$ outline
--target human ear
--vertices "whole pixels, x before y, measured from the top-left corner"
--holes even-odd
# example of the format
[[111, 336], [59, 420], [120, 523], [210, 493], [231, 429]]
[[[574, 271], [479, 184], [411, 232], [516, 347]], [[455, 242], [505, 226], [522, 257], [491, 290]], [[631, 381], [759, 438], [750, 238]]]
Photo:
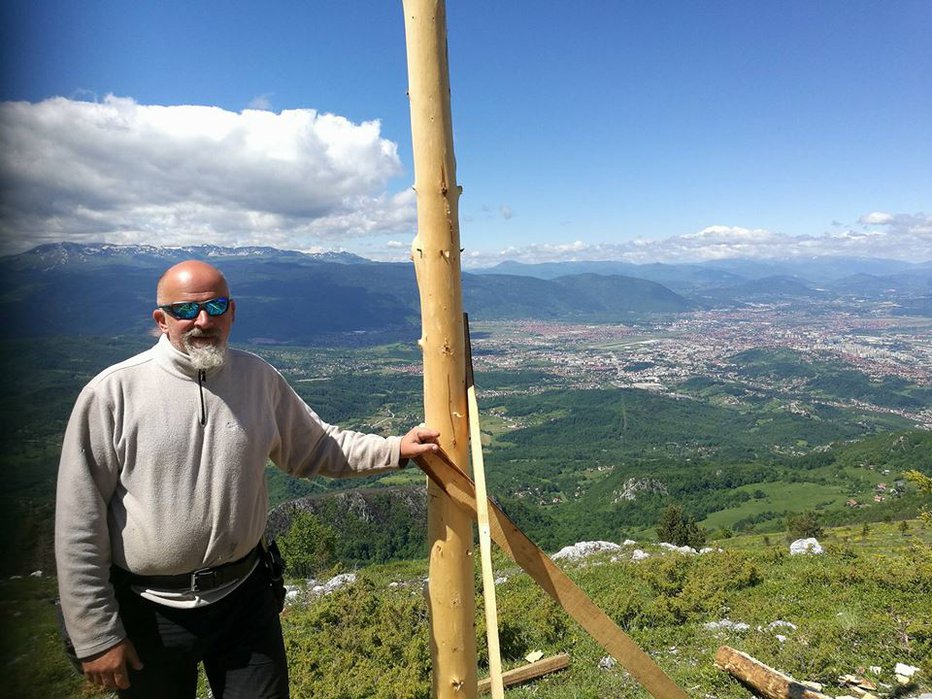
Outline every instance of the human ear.
[[168, 334], [169, 329], [167, 324], [165, 311], [156, 308], [152, 313], [152, 317], [162, 334]]

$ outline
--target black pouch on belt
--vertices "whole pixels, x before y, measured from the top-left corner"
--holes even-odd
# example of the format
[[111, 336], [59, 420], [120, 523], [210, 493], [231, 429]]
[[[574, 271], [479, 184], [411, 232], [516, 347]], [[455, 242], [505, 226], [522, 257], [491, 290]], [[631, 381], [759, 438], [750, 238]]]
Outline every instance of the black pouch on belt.
[[263, 561], [269, 573], [270, 583], [278, 608], [279, 612], [283, 611], [286, 592], [284, 581], [285, 563], [276, 542], [263, 536], [261, 546]]

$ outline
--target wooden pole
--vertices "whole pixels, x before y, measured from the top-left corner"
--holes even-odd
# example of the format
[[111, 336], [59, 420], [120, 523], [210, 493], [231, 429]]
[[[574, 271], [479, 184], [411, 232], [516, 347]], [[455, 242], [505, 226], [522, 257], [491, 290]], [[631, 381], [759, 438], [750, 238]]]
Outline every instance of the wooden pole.
[[[440, 444], [453, 461], [464, 468], [468, 463], [468, 436], [462, 303], [458, 203], [460, 191], [456, 181], [447, 54], [445, 6], [443, 0], [403, 0], [405, 23], [418, 228], [412, 249], [421, 302], [425, 415], [427, 425], [441, 432]], [[436, 484], [428, 482], [429, 585], [428, 600], [431, 624], [432, 697], [476, 699], [477, 668], [471, 516], [451, 502]]]

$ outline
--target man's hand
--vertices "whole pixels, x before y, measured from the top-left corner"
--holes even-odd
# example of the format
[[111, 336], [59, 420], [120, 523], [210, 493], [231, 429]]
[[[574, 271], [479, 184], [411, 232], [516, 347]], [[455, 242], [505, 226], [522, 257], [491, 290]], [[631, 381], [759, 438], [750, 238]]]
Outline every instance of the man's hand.
[[82, 661], [82, 669], [87, 679], [92, 683], [108, 689], [127, 689], [130, 685], [127, 667], [127, 663], [133, 670], [141, 670], [143, 666], [132, 643], [128, 639], [124, 639], [114, 646], [103, 652]]
[[425, 427], [416, 427], [403, 436], [400, 445], [400, 456], [403, 466], [406, 461], [426, 452], [434, 452], [439, 449], [438, 442], [440, 433]]

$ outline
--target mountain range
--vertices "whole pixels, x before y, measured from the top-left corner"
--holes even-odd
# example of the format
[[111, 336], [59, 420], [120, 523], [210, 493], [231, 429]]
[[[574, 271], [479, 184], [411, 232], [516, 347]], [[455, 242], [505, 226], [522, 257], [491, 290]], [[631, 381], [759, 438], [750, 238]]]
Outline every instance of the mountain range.
[[[163, 269], [186, 258], [206, 259], [224, 270], [238, 304], [237, 339], [242, 341], [301, 344], [338, 341], [370, 342], [414, 338], [419, 328], [419, 298], [412, 264], [376, 262], [348, 253], [309, 254], [266, 247], [231, 248], [205, 245], [178, 248], [54, 243], [0, 259], [0, 320], [6, 337], [137, 334], [150, 329], [155, 283]], [[727, 260], [697, 264], [637, 264], [607, 261], [550, 263], [535, 265], [508, 262], [462, 273], [464, 308], [477, 321], [533, 319], [566, 322], [631, 322], [657, 314], [675, 314], [703, 308], [739, 307], [751, 303], [808, 304], [884, 301], [904, 313], [932, 315], [932, 263], [915, 264], [886, 260], [839, 258], [819, 258], [803, 260]]]

